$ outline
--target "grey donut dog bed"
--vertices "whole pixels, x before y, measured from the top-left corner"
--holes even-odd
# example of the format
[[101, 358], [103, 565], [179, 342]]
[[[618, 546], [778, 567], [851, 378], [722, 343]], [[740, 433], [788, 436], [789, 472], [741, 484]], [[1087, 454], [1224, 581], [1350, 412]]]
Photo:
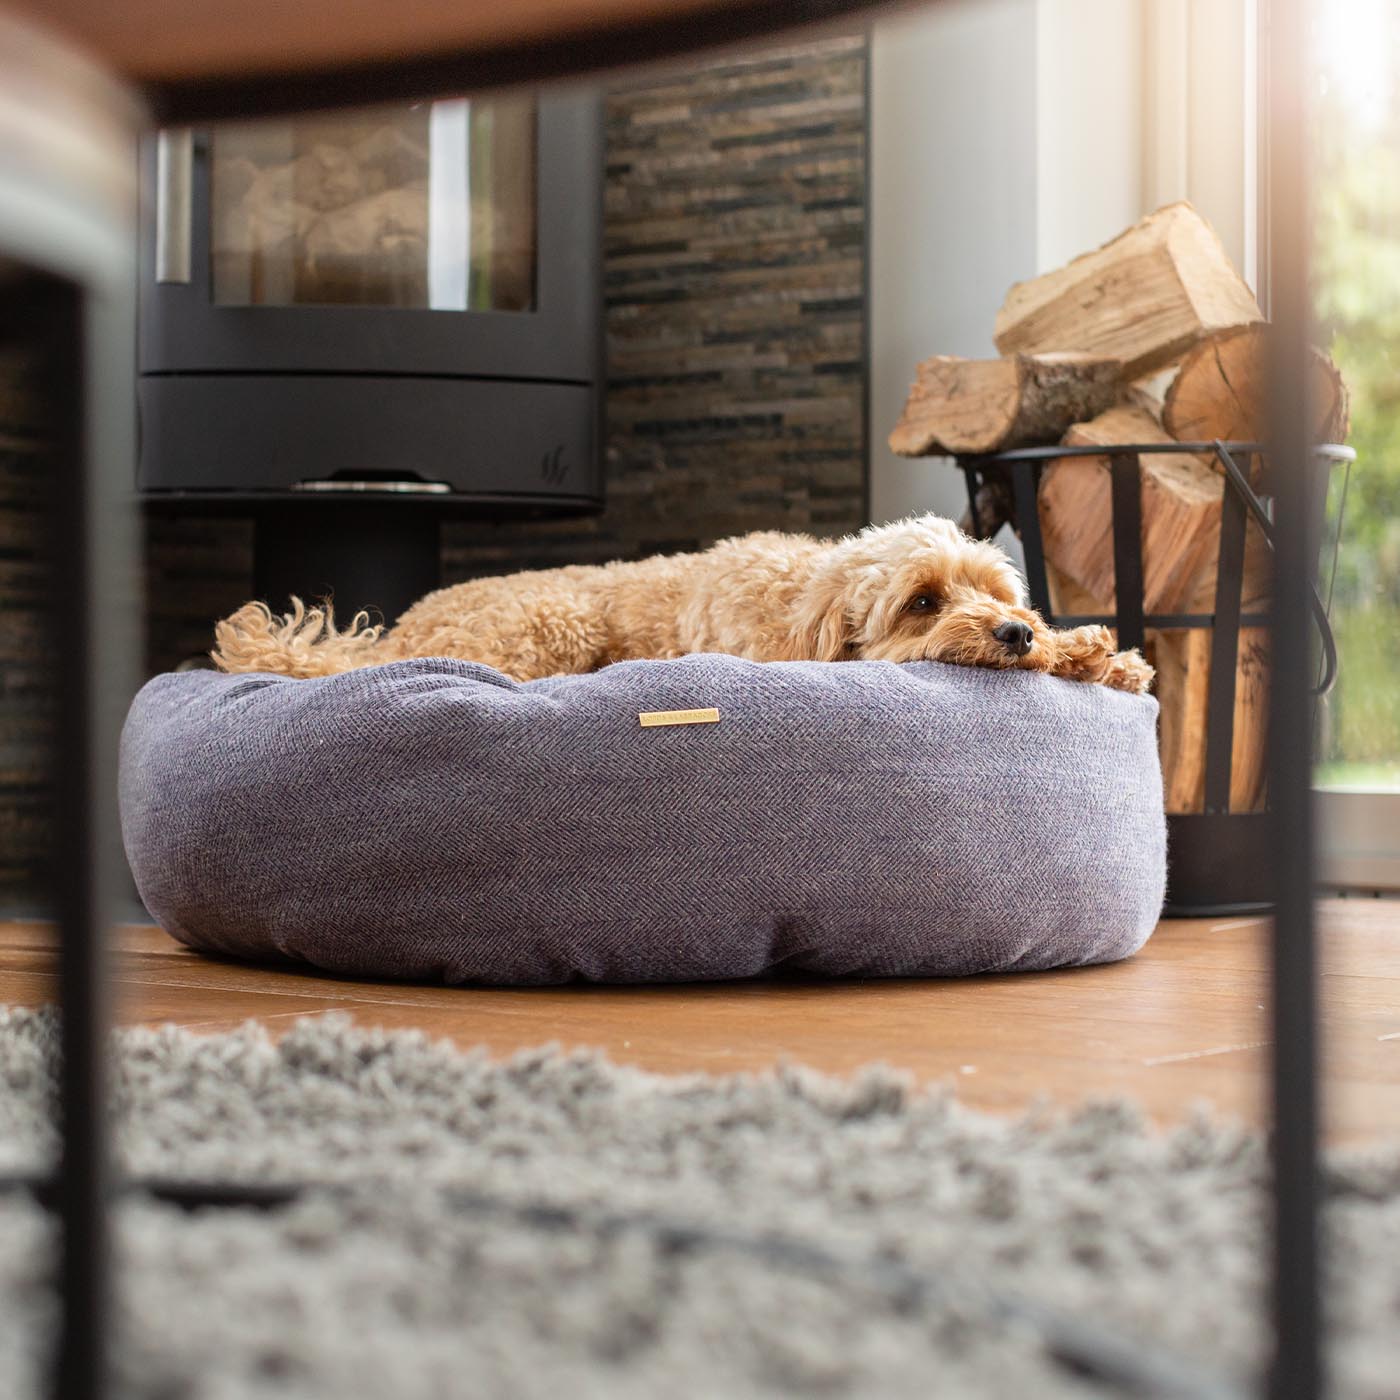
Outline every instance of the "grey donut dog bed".
[[[517, 683], [485, 666], [444, 659], [405, 661], [314, 680], [201, 672], [158, 675], [136, 697], [122, 737], [120, 791], [125, 848], [146, 908], [172, 936], [194, 948], [245, 959], [298, 961], [345, 975], [498, 984], [673, 981], [751, 977], [781, 970], [836, 976], [953, 975], [1095, 963], [1127, 957], [1149, 937], [1163, 901], [1165, 834], [1153, 699], [1024, 672], [993, 672], [930, 662], [757, 663], [719, 654], [616, 664], [596, 673]], [[714, 708], [717, 722], [642, 724], [639, 714]]]

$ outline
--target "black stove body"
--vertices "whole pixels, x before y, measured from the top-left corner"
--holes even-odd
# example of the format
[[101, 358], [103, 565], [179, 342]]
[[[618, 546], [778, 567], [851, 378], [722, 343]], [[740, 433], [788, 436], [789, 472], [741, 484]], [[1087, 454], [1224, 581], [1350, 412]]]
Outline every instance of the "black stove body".
[[593, 93], [448, 103], [227, 129], [163, 132], [144, 153], [148, 216], [143, 226], [139, 348], [139, 493], [149, 511], [251, 514], [256, 522], [254, 592], [279, 610], [290, 596], [334, 597], [338, 612], [372, 608], [389, 621], [438, 582], [438, 528], [446, 516], [581, 512], [600, 508], [602, 110]]

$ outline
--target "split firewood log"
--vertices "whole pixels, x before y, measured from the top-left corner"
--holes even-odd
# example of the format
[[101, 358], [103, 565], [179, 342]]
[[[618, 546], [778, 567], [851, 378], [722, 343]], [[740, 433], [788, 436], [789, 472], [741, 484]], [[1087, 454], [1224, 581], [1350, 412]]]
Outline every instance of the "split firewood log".
[[428, 227], [428, 193], [425, 181], [412, 186], [390, 189], [319, 216], [302, 235], [302, 253], [313, 276], [321, 259], [349, 264], [365, 260], [386, 260], [407, 254], [407, 261], [424, 262]]
[[[1178, 441], [1264, 441], [1268, 430], [1266, 397], [1268, 325], [1258, 324], [1233, 327], [1205, 337], [1189, 350], [1165, 387], [1162, 399], [1162, 423], [1167, 432]], [[1339, 371], [1327, 354], [1314, 350], [1309, 400], [1313, 409], [1312, 440], [1316, 442], [1344, 442], [1349, 426], [1348, 396]]]
[[427, 141], [415, 139], [416, 129], [397, 119], [381, 124], [349, 146], [350, 153], [365, 173], [366, 193], [375, 193], [426, 178], [430, 164], [430, 154]]
[[1084, 588], [1047, 560], [1046, 565], [1047, 584], [1051, 609], [1057, 619], [1068, 616], [1112, 616], [1113, 606]]
[[1056, 442], [1070, 424], [1096, 416], [1116, 402], [1121, 368], [1115, 359], [1076, 354], [1018, 355], [984, 360], [938, 355], [920, 363], [903, 412], [888, 441], [892, 452], [907, 457], [987, 453], [1033, 444]]
[[[1246, 613], [1268, 610], [1272, 592], [1272, 551], [1259, 526], [1252, 518], [1247, 517], [1245, 523], [1245, 539], [1240, 602], [1242, 611]], [[1216, 590], [1219, 556], [1219, 531], [1217, 527], [1197, 578], [1196, 588], [1182, 601], [1180, 610], [1187, 613], [1213, 613], [1216, 609]]]
[[1071, 351], [1120, 358], [1125, 379], [1134, 380], [1171, 364], [1203, 336], [1224, 328], [1259, 321], [1263, 316], [1252, 293], [1232, 265], [1215, 231], [1193, 207], [1183, 202], [1162, 207], [1108, 243], [1054, 271], [1012, 286], [996, 317], [994, 340], [1002, 354]]
[[297, 199], [321, 213], [338, 210], [366, 196], [364, 167], [343, 145], [322, 141], [314, 144], [309, 151], [297, 157], [291, 164]]
[[1163, 774], [1164, 808], [1169, 813], [1201, 812], [1204, 800], [1205, 742], [1209, 681], [1210, 631], [1197, 629], [1176, 629], [1150, 633], [1152, 658], [1155, 669], [1154, 691], [1159, 703], [1159, 748]]
[[1238, 657], [1234, 708], [1230, 805], [1231, 812], [1249, 812], [1263, 810], [1267, 802], [1268, 748], [1268, 704], [1270, 684], [1270, 633], [1268, 629], [1255, 627], [1241, 629]]
[[[1198, 813], [1204, 810], [1208, 714], [1213, 636], [1211, 628], [1148, 629], [1143, 650], [1156, 671], [1153, 691], [1160, 705], [1159, 748], [1163, 774], [1164, 808], [1169, 814]], [[1242, 627], [1237, 652], [1231, 755], [1230, 811], [1257, 812], [1266, 806], [1269, 663], [1269, 635], [1266, 627]], [[1112, 612], [1112, 607], [1051, 566], [1046, 565], [1052, 606], [1055, 616], [1097, 616]]]
[[[1163, 770], [1165, 810], [1170, 813], [1196, 813], [1204, 811], [1209, 698], [1210, 694], [1212, 631], [1208, 629], [1166, 629], [1153, 637], [1152, 657], [1156, 670], [1155, 692], [1160, 704], [1159, 740]], [[1236, 663], [1229, 802], [1231, 812], [1261, 811], [1266, 804], [1269, 665], [1269, 635], [1267, 627], [1241, 628]]]
[[[1207, 729], [1213, 635], [1211, 628], [1148, 629], [1143, 650], [1156, 672], [1154, 692], [1160, 706], [1159, 749], [1163, 772], [1164, 808], [1169, 813], [1198, 813], [1204, 810]], [[1266, 806], [1269, 661], [1267, 628], [1242, 627], [1238, 643], [1232, 737], [1230, 811], [1257, 812]], [[1056, 617], [1111, 615], [1113, 604], [1083, 588], [1047, 561], [1047, 575], [1052, 609]], [[1261, 582], [1267, 592], [1267, 544], [1255, 533], [1262, 556], [1252, 572], [1247, 562], [1244, 611], [1254, 611], [1265, 599], [1249, 599], [1251, 577]], [[1210, 612], [1213, 608], [1213, 575], [1207, 597], [1205, 587], [1185, 605], [1184, 612]]]
[[[1206, 456], [1182, 453], [1161, 453], [1141, 456], [1141, 528], [1144, 608], [1148, 612], [1175, 612], [1199, 589], [1218, 552], [1223, 479]], [[1050, 463], [1043, 476], [1038, 497], [1045, 557], [1066, 577], [1111, 608], [1116, 603], [1110, 453]], [[1143, 409], [1118, 405], [1090, 422], [1075, 425], [1064, 435], [1066, 445], [1110, 448], [1127, 443], [1168, 443], [1172, 441]]]
[[[1159, 667], [1157, 693], [1161, 707], [1161, 747], [1169, 812], [1200, 812], [1204, 806], [1207, 719], [1213, 634], [1211, 629], [1173, 629], [1158, 633], [1153, 663]], [[1231, 770], [1230, 811], [1262, 811], [1266, 800], [1269, 668], [1269, 629], [1245, 626], [1240, 629], [1236, 667]], [[1273, 554], [1257, 523], [1247, 518], [1241, 590], [1241, 611], [1245, 614], [1264, 612], [1271, 606]], [[1210, 556], [1195, 592], [1185, 601], [1182, 611], [1198, 614], [1216, 612], [1217, 555]]]
[[[1141, 457], [1144, 604], [1146, 612], [1214, 613], [1224, 481], [1210, 458], [1180, 452]], [[1045, 472], [1040, 493], [1041, 519], [1053, 608], [1058, 613], [1091, 615], [1115, 610], [1109, 458], [1107, 454], [1088, 461], [1055, 463]], [[1146, 650], [1157, 671], [1156, 693], [1161, 706], [1160, 741], [1167, 812], [1203, 811], [1212, 629], [1149, 630]], [[1231, 777], [1231, 811], [1253, 811], [1263, 806], [1267, 734], [1268, 653], [1266, 628], [1242, 628], [1238, 653]], [[1107, 447], [1124, 442], [1171, 441], [1144, 408], [1119, 407], [1090, 424], [1076, 425], [1065, 440]], [[1267, 607], [1271, 577], [1271, 551], [1253, 520], [1247, 521], [1240, 607], [1247, 613]]]

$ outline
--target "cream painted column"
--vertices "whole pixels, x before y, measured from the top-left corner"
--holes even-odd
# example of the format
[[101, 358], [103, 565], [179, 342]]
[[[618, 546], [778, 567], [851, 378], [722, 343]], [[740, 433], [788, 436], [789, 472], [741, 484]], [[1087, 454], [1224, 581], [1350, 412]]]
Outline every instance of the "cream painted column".
[[1233, 261], [1254, 286], [1257, 246], [1257, 0], [1038, 0], [1036, 7], [1037, 248], [1039, 270], [1052, 268], [1111, 237], [1145, 213], [1175, 200], [1188, 199], [1213, 223]]
[[1216, 228], [1230, 257], [1251, 287], [1257, 288], [1259, 240], [1258, 227], [1258, 0], [1143, 0], [1143, 206], [1147, 210], [1178, 199], [1189, 199]]

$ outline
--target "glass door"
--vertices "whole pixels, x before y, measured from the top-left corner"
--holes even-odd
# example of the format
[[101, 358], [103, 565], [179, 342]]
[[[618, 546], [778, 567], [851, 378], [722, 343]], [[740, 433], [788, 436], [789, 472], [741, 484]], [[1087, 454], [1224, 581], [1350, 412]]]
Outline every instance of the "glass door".
[[222, 127], [213, 132], [210, 150], [212, 300], [219, 306], [379, 306], [446, 311], [534, 311], [536, 277], [536, 114], [533, 100], [507, 98], [484, 101], [462, 100]]

